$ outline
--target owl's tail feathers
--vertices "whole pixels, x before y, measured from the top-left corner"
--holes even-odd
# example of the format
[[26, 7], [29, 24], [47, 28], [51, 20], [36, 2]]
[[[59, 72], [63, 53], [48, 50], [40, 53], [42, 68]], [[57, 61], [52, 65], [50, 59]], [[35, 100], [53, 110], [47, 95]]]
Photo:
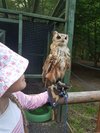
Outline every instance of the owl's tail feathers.
[[46, 76], [46, 80], [47, 78], [51, 83], [55, 83], [56, 82], [56, 78], [53, 72], [49, 72]]
[[51, 81], [49, 79], [45, 78], [43, 79], [42, 80], [42, 81], [44, 85], [44, 87], [48, 88], [48, 87], [52, 85]]
[[43, 82], [45, 87], [51, 86], [52, 84], [56, 82], [56, 78], [54, 74], [50, 72], [47, 74], [46, 74], [42, 80], [42, 82]]
[[44, 84], [44, 86], [48, 88], [50, 85], [51, 87], [52, 82], [51, 84], [51, 81], [46, 78]]

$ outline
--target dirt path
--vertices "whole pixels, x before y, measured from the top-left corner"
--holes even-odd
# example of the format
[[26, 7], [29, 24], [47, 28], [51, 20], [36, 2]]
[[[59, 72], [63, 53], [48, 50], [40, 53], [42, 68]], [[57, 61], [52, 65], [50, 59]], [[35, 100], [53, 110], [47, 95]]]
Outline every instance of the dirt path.
[[83, 90], [87, 90], [91, 91], [96, 90], [100, 90], [100, 71], [98, 70], [91, 69], [81, 66], [78, 64], [73, 64], [72, 67], [72, 74], [71, 78], [72, 84], [77, 86], [80, 87], [81, 86]]
[[[63, 123], [57, 123], [50, 121], [52, 122], [38, 123], [30, 123], [29, 127], [30, 131], [29, 133], [34, 133], [32, 132], [37, 133], [65, 133], [66, 131], [66, 125]], [[68, 133], [70, 133], [70, 130], [69, 132], [67, 127], [67, 129]]]

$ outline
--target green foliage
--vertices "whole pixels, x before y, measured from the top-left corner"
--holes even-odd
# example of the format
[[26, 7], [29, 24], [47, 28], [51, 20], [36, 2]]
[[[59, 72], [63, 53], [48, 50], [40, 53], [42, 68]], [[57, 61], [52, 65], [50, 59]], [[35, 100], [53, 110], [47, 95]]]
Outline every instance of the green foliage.
[[77, 0], [76, 13], [75, 18], [75, 31], [74, 40], [73, 51], [73, 55], [76, 59], [76, 57], [80, 57], [82, 59], [87, 59], [92, 61], [92, 60], [94, 61], [94, 65], [97, 66], [97, 62], [99, 62], [100, 60], [100, 29], [100, 4], [99, 0], [94, 0], [96, 1], [90, 0]]
[[[46, 1], [48, 0], [6, 0], [7, 7], [8, 9], [12, 9], [22, 11], [30, 12], [34, 12], [34, 7], [35, 9], [35, 13], [43, 14], [47, 15], [51, 15], [52, 12], [55, 6], [58, 1], [59, 0], [53, 0], [55, 1], [51, 0]], [[2, 2], [0, 2], [0, 6], [2, 7]], [[35, 7], [34, 5], [35, 2]]]

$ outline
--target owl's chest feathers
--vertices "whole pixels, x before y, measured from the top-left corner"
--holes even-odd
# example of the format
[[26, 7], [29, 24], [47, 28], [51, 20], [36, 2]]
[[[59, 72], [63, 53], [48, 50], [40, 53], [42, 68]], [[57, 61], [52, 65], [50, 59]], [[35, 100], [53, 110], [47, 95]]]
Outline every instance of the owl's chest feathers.
[[59, 46], [51, 50], [51, 56], [55, 58], [57, 60], [58, 64], [60, 70], [62, 70], [66, 69], [66, 65], [69, 63], [70, 55], [69, 49], [66, 47], [59, 47]]
[[51, 49], [51, 53], [55, 56], [57, 56], [57, 58], [69, 58], [70, 55], [69, 48], [65, 46], [62, 47], [58, 46], [57, 47], [53, 47], [53, 49]]
[[68, 48], [66, 47], [58, 47], [57, 50], [57, 54], [62, 57], [67, 57], [68, 52]]

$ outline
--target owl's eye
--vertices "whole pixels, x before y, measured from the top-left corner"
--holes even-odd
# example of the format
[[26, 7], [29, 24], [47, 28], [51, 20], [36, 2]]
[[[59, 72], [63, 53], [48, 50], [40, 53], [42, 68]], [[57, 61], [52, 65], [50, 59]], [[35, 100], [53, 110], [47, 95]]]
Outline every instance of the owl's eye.
[[67, 39], [67, 36], [64, 38]]
[[55, 38], [60, 39], [61, 39], [61, 37], [59, 35]]

